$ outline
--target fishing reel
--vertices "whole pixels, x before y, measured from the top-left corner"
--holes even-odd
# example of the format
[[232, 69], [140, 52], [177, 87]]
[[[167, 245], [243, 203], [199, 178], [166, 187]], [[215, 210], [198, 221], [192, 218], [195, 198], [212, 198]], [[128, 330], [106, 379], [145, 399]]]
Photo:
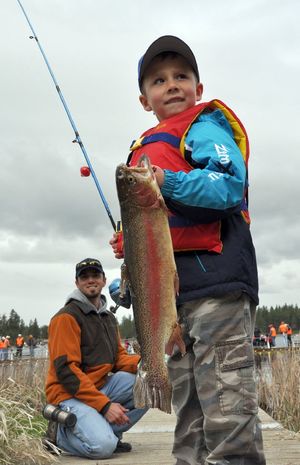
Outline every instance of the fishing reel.
[[120, 296], [121, 292], [120, 289], [121, 279], [119, 278], [115, 278], [109, 286], [109, 292], [111, 299], [115, 302], [116, 306], [114, 312], [112, 313], [115, 313], [119, 306], [121, 306], [129, 309], [131, 305], [131, 298], [129, 289], [126, 285], [126, 289], [125, 294], [126, 295]]

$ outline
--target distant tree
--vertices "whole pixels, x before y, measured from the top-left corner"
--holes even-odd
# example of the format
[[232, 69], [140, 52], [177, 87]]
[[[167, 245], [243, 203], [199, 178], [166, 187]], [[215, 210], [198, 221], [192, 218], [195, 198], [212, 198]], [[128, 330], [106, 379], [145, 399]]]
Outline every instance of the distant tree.
[[5, 314], [1, 316], [0, 321], [0, 336], [7, 335], [8, 333], [8, 327], [7, 318]]
[[47, 340], [48, 326], [39, 327], [37, 319], [30, 320], [28, 327], [13, 308], [9, 314], [8, 318], [6, 314], [0, 315], [0, 336], [5, 335], [10, 335], [12, 343], [14, 345], [16, 337], [20, 333], [26, 337], [31, 334], [37, 339], [42, 338]]
[[29, 325], [27, 329], [28, 336], [29, 334], [33, 335], [36, 339], [40, 337], [40, 329], [38, 325], [38, 323], [36, 317], [33, 321], [31, 320], [30, 319]]
[[48, 327], [49, 326], [45, 325], [41, 327], [40, 330], [40, 338], [43, 339], [48, 339]]
[[20, 319], [19, 332], [19, 333], [24, 334], [26, 333], [26, 326], [23, 319]]
[[18, 333], [23, 333], [21, 326], [21, 319], [20, 317], [14, 309], [11, 309], [7, 323], [8, 325], [8, 330], [10, 334], [11, 338], [13, 338], [13, 340], [16, 338]]
[[267, 329], [269, 324], [273, 323], [277, 330], [281, 321], [285, 321], [286, 323], [290, 324], [294, 332], [298, 332], [300, 329], [300, 310], [298, 306], [294, 305], [285, 304], [281, 306], [277, 306], [268, 308], [264, 306], [262, 307], [258, 307], [256, 317], [256, 321], [255, 325], [261, 329], [264, 333]]

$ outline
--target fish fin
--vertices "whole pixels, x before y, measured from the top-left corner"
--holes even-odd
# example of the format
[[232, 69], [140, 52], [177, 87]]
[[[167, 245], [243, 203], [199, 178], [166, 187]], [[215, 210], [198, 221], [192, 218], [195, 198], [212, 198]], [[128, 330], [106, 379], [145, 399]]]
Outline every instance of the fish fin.
[[133, 391], [134, 395], [134, 402], [135, 408], [142, 408], [146, 407], [151, 408], [157, 408], [166, 413], [171, 413], [171, 402], [172, 390], [171, 385], [169, 381], [167, 373], [159, 378], [155, 378], [151, 379], [151, 376], [141, 370], [139, 370], [137, 374], [135, 383]]
[[170, 356], [173, 352], [174, 346], [177, 345], [183, 357], [186, 353], [186, 348], [185, 343], [182, 336], [182, 328], [180, 324], [178, 323], [177, 322], [168, 341], [165, 348], [165, 353]]
[[148, 157], [145, 153], [143, 153], [138, 160], [136, 166], [140, 167], [144, 167], [152, 170], [152, 167], [150, 161]]
[[133, 350], [135, 354], [140, 355], [141, 355], [141, 348], [139, 343], [137, 342], [139, 341], [134, 340], [136, 341], [133, 341], [131, 345], [132, 345]]
[[126, 293], [126, 288], [128, 281], [128, 276], [127, 267], [124, 261], [123, 264], [121, 266], [121, 273], [120, 292], [120, 298], [124, 298]]
[[159, 205], [159, 207], [164, 211], [167, 216], [169, 215], [169, 211], [165, 203], [164, 199], [162, 195], [159, 190], [158, 196], [157, 194], [157, 198]]
[[179, 277], [177, 271], [175, 271], [174, 278], [174, 285], [175, 295], [178, 296], [179, 294]]

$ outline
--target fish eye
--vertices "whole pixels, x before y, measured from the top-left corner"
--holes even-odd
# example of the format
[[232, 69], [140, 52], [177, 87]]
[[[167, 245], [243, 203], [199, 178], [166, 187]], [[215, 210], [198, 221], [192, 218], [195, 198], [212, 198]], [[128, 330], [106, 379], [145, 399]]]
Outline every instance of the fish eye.
[[129, 174], [127, 178], [130, 184], [132, 184], [136, 181], [135, 180], [134, 176], [130, 175]]

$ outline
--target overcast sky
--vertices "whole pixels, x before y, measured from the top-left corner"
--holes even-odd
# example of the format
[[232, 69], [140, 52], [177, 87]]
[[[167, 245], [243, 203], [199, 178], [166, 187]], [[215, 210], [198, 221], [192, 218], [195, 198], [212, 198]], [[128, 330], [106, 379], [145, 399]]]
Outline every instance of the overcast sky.
[[[196, 56], [204, 89], [203, 101], [218, 97], [234, 110], [243, 122], [250, 136], [250, 205], [253, 239], [256, 247], [260, 280], [260, 304], [268, 306], [287, 303], [300, 305], [300, 209], [299, 154], [300, 140], [299, 119], [300, 45], [299, 29], [300, 5], [299, 0], [189, 0], [185, 2], [165, 0], [21, 0], [24, 6], [65, 97], [115, 220], [120, 218], [114, 179], [116, 165], [126, 160], [130, 143], [146, 129], [157, 123], [152, 113], [145, 113], [138, 100], [137, 62], [151, 42], [161, 35], [176, 34], [190, 45]], [[40, 325], [47, 324], [54, 313], [63, 306], [66, 296], [74, 289], [74, 264], [86, 257], [98, 257], [103, 263], [109, 282], [119, 275], [120, 261], [115, 260], [108, 242], [112, 234], [112, 228], [92, 178], [81, 178], [80, 167], [86, 164], [79, 146], [72, 143], [74, 134], [39, 50], [35, 41], [30, 39], [31, 31], [16, 0], [1, 0], [0, 15], [1, 110], [0, 229], [0, 315], [14, 308], [27, 324], [36, 317]], [[117, 314], [120, 318], [129, 311], [119, 310]]]

